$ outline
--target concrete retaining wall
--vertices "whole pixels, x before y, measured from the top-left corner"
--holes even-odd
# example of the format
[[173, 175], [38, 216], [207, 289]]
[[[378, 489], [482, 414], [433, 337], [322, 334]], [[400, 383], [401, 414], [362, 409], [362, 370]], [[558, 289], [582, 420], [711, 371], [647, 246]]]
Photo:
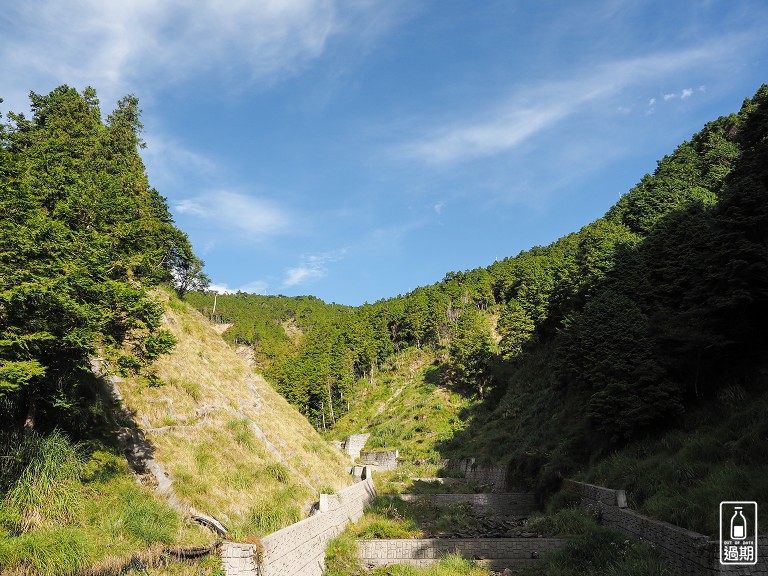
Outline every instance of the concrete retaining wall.
[[396, 470], [398, 464], [397, 459], [399, 454], [399, 450], [390, 450], [386, 451], [360, 451], [360, 459], [364, 465], [371, 467], [375, 470]]
[[376, 494], [371, 477], [332, 495], [321, 495], [319, 512], [313, 516], [278, 531], [263, 538], [259, 545], [225, 542], [222, 546], [222, 563], [227, 576], [291, 576], [321, 576], [324, 567], [325, 549], [327, 542], [341, 532], [349, 521], [358, 521], [362, 516], [364, 507], [372, 501]]
[[482, 467], [477, 465], [474, 458], [470, 459], [454, 460], [447, 460], [444, 467], [449, 471], [462, 473], [467, 480], [482, 485], [487, 486], [493, 492], [504, 492], [508, 489], [507, 484], [507, 466], [487, 467]]
[[469, 503], [474, 511], [491, 516], [527, 516], [539, 508], [534, 493], [486, 493], [484, 494], [404, 494], [399, 496], [405, 501], [429, 501], [439, 505], [453, 505], [463, 503]]
[[542, 553], [563, 547], [569, 540], [556, 538], [479, 538], [475, 539], [417, 539], [395, 540], [358, 540], [361, 561], [369, 568], [399, 564], [410, 564], [420, 566], [426, 566], [451, 553], [458, 553], [464, 558], [478, 560], [493, 570], [500, 571], [507, 568], [514, 569], [522, 567], [536, 561]]
[[765, 560], [768, 549], [768, 537], [758, 537], [758, 564], [753, 566], [721, 566], [719, 562], [719, 542], [712, 542], [707, 536], [664, 522], [652, 519], [627, 508], [626, 496], [623, 490], [615, 490], [571, 480], [565, 480], [565, 488], [577, 493], [581, 498], [581, 507], [599, 513], [602, 524], [632, 537], [644, 540], [654, 546], [675, 574], [681, 576], [711, 576], [723, 574], [736, 575], [768, 575], [768, 564]]
[[371, 434], [356, 434], [354, 435], [350, 435], [345, 441], [343, 445], [344, 450], [353, 460], [359, 458], [361, 450], [363, 449], [370, 435]]

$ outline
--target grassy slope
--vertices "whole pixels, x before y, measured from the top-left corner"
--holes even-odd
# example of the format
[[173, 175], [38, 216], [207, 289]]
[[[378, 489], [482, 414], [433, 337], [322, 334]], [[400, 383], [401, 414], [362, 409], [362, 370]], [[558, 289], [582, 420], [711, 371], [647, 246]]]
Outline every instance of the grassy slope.
[[372, 381], [362, 380], [358, 382], [354, 399], [350, 404], [350, 411], [338, 420], [330, 435], [342, 440], [350, 434], [367, 432], [371, 434], [365, 449], [400, 449], [400, 459], [408, 461], [435, 462], [448, 457], [435, 449], [438, 445], [447, 441], [467, 424], [462, 416], [475, 402], [461, 394], [439, 385], [438, 369], [434, 366], [435, 358], [433, 354], [425, 350], [409, 349], [388, 360]]
[[[548, 369], [553, 353], [551, 346], [538, 348], [515, 368], [505, 394], [491, 410], [478, 411], [471, 424], [440, 449], [492, 462], [509, 464], [513, 480], [518, 485], [548, 494], [558, 489], [561, 477], [575, 477], [613, 488], [626, 490], [632, 507], [653, 517], [710, 535], [717, 531], [719, 502], [725, 500], [756, 500], [759, 505], [768, 505], [768, 452], [765, 448], [768, 428], [764, 415], [768, 409], [768, 396], [765, 392], [766, 372], [749, 382], [724, 388], [717, 398], [703, 399], [663, 431], [652, 430], [625, 446], [609, 451], [599, 436], [583, 434], [588, 423], [582, 406], [563, 397], [563, 391], [557, 389]], [[593, 439], [585, 444], [584, 437]]]
[[302, 503], [304, 510], [322, 489], [339, 489], [348, 483], [347, 464], [340, 453], [328, 446], [305, 419], [259, 375], [251, 373], [246, 363], [221, 338], [210, 324], [190, 306], [161, 291], [158, 296], [167, 302], [164, 324], [177, 338], [178, 344], [170, 354], [160, 359], [153, 368], [159, 382], [142, 378], [128, 378], [120, 386], [127, 406], [136, 413], [135, 420], [145, 431], [155, 450], [154, 457], [165, 466], [173, 479], [173, 489], [182, 502], [240, 528], [243, 534], [264, 531], [253, 525], [254, 510], [263, 510], [269, 502]]
[[[596, 437], [591, 445], [582, 443], [586, 421], [582, 406], [563, 397], [549, 376], [554, 349], [545, 345], [529, 355], [512, 370], [508, 388], [501, 398], [481, 404], [430, 383], [433, 357], [422, 351], [406, 350], [372, 384], [363, 382], [349, 413], [340, 420], [333, 433], [338, 437], [362, 431], [372, 432], [367, 447], [399, 448], [406, 458], [434, 460], [451, 457], [472, 457], [487, 464], [509, 464], [514, 485], [548, 494], [558, 489], [561, 477], [574, 477], [626, 491], [631, 506], [645, 514], [707, 534], [715, 534], [720, 500], [757, 500], [759, 505], [768, 506], [768, 421], [763, 417], [768, 409], [768, 397], [759, 381], [728, 388], [716, 398], [703, 401], [663, 433], [652, 433], [622, 448], [606, 453]], [[392, 401], [385, 403], [403, 385], [403, 391]], [[382, 404], [386, 409], [376, 415]]]
[[[171, 354], [160, 359], [150, 370], [149, 376], [130, 376], [119, 381], [119, 389], [136, 425], [143, 429], [153, 449], [153, 456], [171, 474], [173, 491], [182, 508], [189, 506], [223, 520], [237, 537], [260, 536], [299, 519], [320, 490], [336, 490], [349, 483], [348, 462], [339, 452], [329, 447], [309, 423], [242, 360], [199, 313], [170, 294], [158, 291], [154, 296], [166, 303], [165, 325], [179, 341]], [[0, 574], [87, 574], [120, 569], [135, 554], [146, 562], [154, 562], [167, 547], [209, 544], [215, 539], [209, 531], [189, 523], [146, 483], [138, 486], [119, 449], [95, 440], [80, 446], [53, 434], [35, 449], [50, 473], [34, 469], [15, 502], [10, 495], [0, 501]], [[216, 563], [213, 559], [194, 566], [179, 563], [152, 570], [152, 574], [198, 574], [198, 569], [215, 570]], [[26, 439], [20, 447], [6, 446], [12, 461], [25, 462], [29, 459]]]

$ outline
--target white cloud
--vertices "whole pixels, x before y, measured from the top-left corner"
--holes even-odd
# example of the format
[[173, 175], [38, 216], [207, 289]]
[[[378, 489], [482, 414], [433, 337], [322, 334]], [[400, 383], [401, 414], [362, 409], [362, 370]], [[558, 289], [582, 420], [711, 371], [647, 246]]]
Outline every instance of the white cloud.
[[175, 202], [174, 209], [180, 213], [206, 220], [220, 227], [222, 231], [235, 229], [248, 238], [256, 240], [288, 231], [292, 220], [286, 212], [269, 201], [230, 191], [215, 191], [200, 196]]
[[298, 267], [286, 269], [286, 277], [283, 283], [286, 286], [294, 286], [305, 282], [309, 280], [319, 279], [327, 273], [326, 270], [316, 266], [298, 266]]
[[433, 163], [444, 163], [460, 158], [491, 155], [513, 147], [563, 117], [567, 112], [567, 105], [552, 104], [548, 109], [543, 107], [504, 111], [492, 121], [482, 121], [477, 123], [446, 129], [419, 141], [404, 146], [406, 154], [424, 159]]
[[668, 93], [663, 95], [663, 99], [664, 101], [668, 101], [677, 97], [677, 94], [675, 93]]
[[286, 276], [283, 282], [284, 286], [289, 287], [317, 280], [327, 275], [328, 271], [328, 264], [342, 259], [346, 255], [347, 249], [334, 251], [302, 257], [301, 262], [295, 267], [286, 269]]
[[266, 282], [260, 280], [256, 280], [248, 283], [237, 288], [230, 288], [226, 283], [215, 283], [210, 285], [208, 289], [221, 294], [232, 294], [238, 292], [244, 292], [252, 294], [257, 294], [266, 295], [268, 286]]
[[655, 105], [656, 103], [656, 98], [650, 98], [648, 102], [648, 106], [651, 107]]
[[331, 38], [346, 35], [376, 35], [392, 21], [384, 16], [393, 10], [384, 2], [349, 3], [345, 0], [228, 0], [224, 2], [205, 0], [174, 1], [134, 0], [127, 2], [104, 2], [100, 0], [25, 0], [4, 6], [0, 27], [0, 52], [3, 56], [5, 78], [14, 78], [20, 94], [3, 94], [13, 109], [25, 104], [28, 88], [45, 93], [57, 84], [66, 83], [79, 87], [93, 84], [109, 105], [122, 95], [141, 84], [148, 90], [191, 77], [204, 78], [224, 74], [237, 78], [240, 82], [269, 81], [295, 73], [306, 63], [323, 55]]
[[[677, 53], [661, 53], [641, 58], [609, 62], [594, 67], [587, 73], [578, 73], [570, 80], [546, 83], [511, 93], [499, 104], [490, 107], [492, 112], [471, 119], [451, 122], [440, 121], [440, 128], [425, 128], [421, 134], [400, 147], [401, 154], [435, 164], [445, 164], [468, 159], [494, 155], [517, 147], [592, 103], [604, 101], [622, 91], [651, 79], [656, 79], [679, 73], [703, 62], [713, 64], [726, 56], [718, 43]], [[677, 94], [665, 94], [663, 100], [675, 98]], [[648, 106], [653, 106], [656, 101], [652, 97]]]
[[216, 292], [220, 294], [229, 294], [233, 293], [233, 290], [229, 288], [226, 284], [210, 284], [208, 288], [210, 290]]
[[680, 98], [685, 99], [693, 95], [693, 89], [689, 88], [687, 88], [682, 90]]

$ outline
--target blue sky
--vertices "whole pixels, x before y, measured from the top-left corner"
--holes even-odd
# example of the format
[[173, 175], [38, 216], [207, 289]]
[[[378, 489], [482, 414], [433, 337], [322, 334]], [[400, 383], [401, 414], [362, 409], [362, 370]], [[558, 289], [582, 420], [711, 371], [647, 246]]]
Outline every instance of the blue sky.
[[717, 116], [733, 112], [768, 79], [768, 6], [763, 0], [565, 1], [231, 0], [225, 1], [135, 0], [28, 0], [6, 4], [0, 14], [0, 93], [3, 110], [27, 111], [29, 90], [45, 94], [60, 84], [97, 88], [105, 115], [122, 95], [133, 93], [140, 98], [147, 146], [143, 154], [151, 183], [166, 197], [178, 225], [188, 233], [216, 287], [268, 294], [312, 294], [327, 301], [355, 305], [393, 296], [439, 281], [448, 272], [484, 266], [535, 245], [547, 244], [599, 217], [665, 155]]

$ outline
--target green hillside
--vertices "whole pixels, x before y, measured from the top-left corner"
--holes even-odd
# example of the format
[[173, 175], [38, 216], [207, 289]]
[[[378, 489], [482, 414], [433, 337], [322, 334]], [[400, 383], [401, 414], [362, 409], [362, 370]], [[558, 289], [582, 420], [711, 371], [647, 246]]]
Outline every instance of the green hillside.
[[[710, 533], [718, 501], [743, 496], [765, 502], [766, 455], [759, 449], [745, 456], [745, 444], [766, 436], [760, 415], [765, 399], [768, 304], [768, 87], [764, 86], [735, 113], [712, 121], [663, 160], [599, 219], [547, 246], [536, 247], [481, 269], [448, 273], [442, 281], [399, 297], [356, 308], [322, 307], [286, 313], [296, 328], [288, 355], [275, 354], [266, 372], [281, 392], [319, 427], [334, 427], [339, 436], [351, 431], [372, 430], [371, 446], [396, 447], [434, 456], [471, 456], [489, 463], [508, 463], [516, 483], [550, 494], [564, 475], [580, 475], [629, 490], [633, 503], [655, 515]], [[438, 394], [459, 393], [464, 400], [446, 402], [455, 412], [434, 422], [439, 433], [415, 447], [419, 417], [433, 418], [436, 411], [428, 407]], [[277, 324], [265, 331], [254, 324], [251, 337], [255, 347], [268, 350]], [[230, 303], [253, 296], [235, 295], [218, 298], [221, 313], [227, 316]], [[421, 359], [406, 370], [390, 369], [409, 355]], [[210, 309], [213, 295], [198, 294], [197, 307]]]
[[186, 235], [175, 227], [165, 200], [149, 185], [139, 153], [141, 126], [137, 99], [126, 96], [104, 122], [95, 92], [61, 86], [48, 95], [31, 94], [32, 118], [13, 113], [0, 128], [0, 459], [0, 573], [5, 574], [65, 575], [114, 574], [153, 565], [152, 574], [220, 574], [220, 563], [213, 555], [187, 563], [179, 560], [179, 553], [209, 550], [217, 536], [191, 520], [193, 516], [213, 516], [225, 525], [231, 537], [250, 540], [302, 519], [321, 490], [335, 491], [349, 483], [348, 461], [325, 442], [309, 423], [223, 342], [208, 320], [177, 297], [206, 284], [201, 261], [194, 255]]
[[[743, 498], [765, 505], [768, 495], [768, 429], [765, 421], [768, 333], [768, 88], [764, 85], [737, 113], [712, 121], [662, 160], [598, 220], [565, 237], [475, 270], [448, 273], [441, 281], [400, 296], [353, 308], [314, 299], [206, 293], [207, 280], [185, 234], [175, 226], [165, 201], [149, 184], [139, 153], [141, 126], [137, 99], [126, 96], [104, 120], [94, 90], [79, 92], [64, 86], [46, 95], [31, 94], [32, 117], [12, 113], [0, 128], [0, 466], [0, 564], [21, 573], [76, 574], [124, 563], [135, 553], [150, 561], [179, 545], [209, 545], [213, 536], [182, 520], [191, 509], [221, 517], [237, 538], [252, 538], [297, 519], [318, 490], [342, 487], [343, 462], [320, 437], [339, 438], [353, 432], [370, 432], [369, 448], [399, 448], [404, 459], [428, 469], [444, 458], [471, 457], [482, 463], [508, 465], [513, 483], [552, 496], [564, 476], [575, 476], [626, 489], [632, 505], [657, 517], [712, 534], [718, 501]], [[114, 404], [114, 382], [93, 373], [97, 364], [116, 376], [124, 410]], [[146, 455], [138, 458], [128, 438], [148, 438]], [[146, 472], [150, 454], [169, 476]], [[249, 367], [217, 334], [250, 356]], [[161, 497], [154, 488], [158, 478], [174, 487]]]

